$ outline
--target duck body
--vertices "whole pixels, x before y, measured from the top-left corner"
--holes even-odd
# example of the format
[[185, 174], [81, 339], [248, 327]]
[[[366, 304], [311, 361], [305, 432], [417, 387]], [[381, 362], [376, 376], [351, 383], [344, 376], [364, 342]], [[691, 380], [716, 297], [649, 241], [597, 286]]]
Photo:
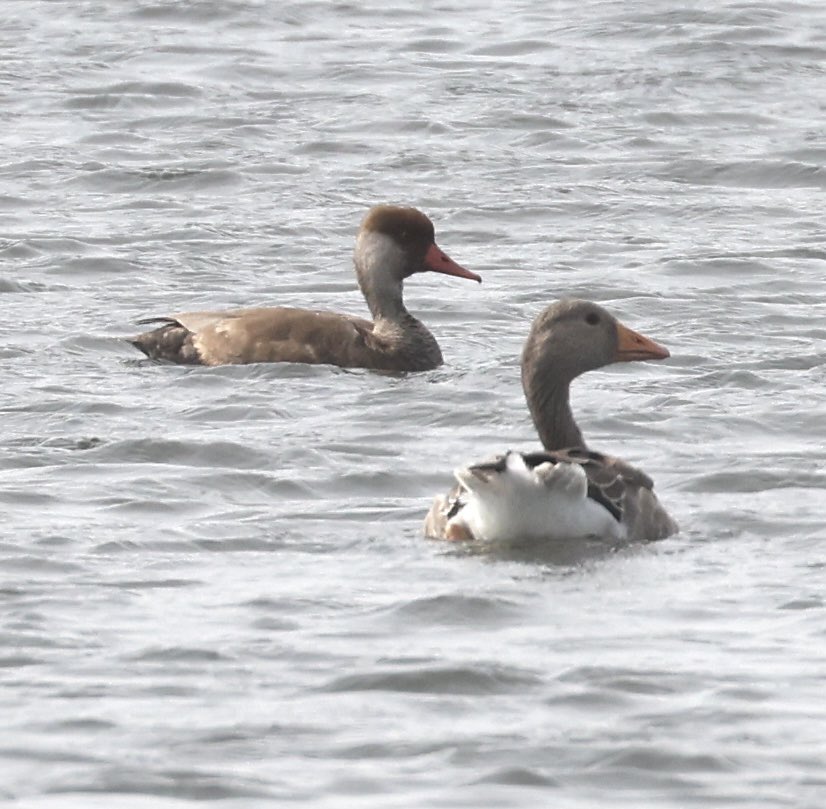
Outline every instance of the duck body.
[[522, 356], [522, 375], [527, 401], [545, 450], [531, 453], [508, 452], [489, 461], [467, 465], [453, 472], [458, 484], [445, 496], [436, 497], [424, 524], [426, 537], [487, 542], [536, 541], [550, 542], [586, 538], [617, 542], [657, 541], [674, 533], [679, 529], [655, 496], [651, 477], [622, 460], [587, 448], [569, 407], [569, 384], [578, 374], [613, 362], [667, 358], [667, 350], [619, 323], [603, 308], [586, 301], [562, 301], [547, 308], [534, 322]]
[[262, 307], [212, 312], [195, 312], [139, 321], [143, 323], [161, 323], [159, 327], [135, 338], [132, 342], [152, 358], [183, 364], [218, 366], [228, 364], [287, 362], [310, 364], [327, 364], [350, 368], [359, 367], [376, 370], [422, 371], [438, 367], [443, 361], [441, 350], [430, 332], [418, 320], [401, 329], [392, 324], [377, 324], [366, 319], [332, 312], [286, 307]]
[[360, 287], [373, 316], [373, 321], [347, 314], [277, 306], [217, 311], [190, 312], [139, 321], [159, 325], [129, 341], [152, 359], [208, 366], [262, 362], [288, 362], [333, 365], [391, 371], [422, 371], [437, 367], [444, 361], [437, 341], [424, 324], [407, 311], [402, 299], [403, 280], [416, 272], [432, 271], [480, 281], [480, 277], [456, 264], [436, 246], [433, 225], [427, 217], [415, 209], [379, 205], [369, 212], [358, 233], [354, 262]]

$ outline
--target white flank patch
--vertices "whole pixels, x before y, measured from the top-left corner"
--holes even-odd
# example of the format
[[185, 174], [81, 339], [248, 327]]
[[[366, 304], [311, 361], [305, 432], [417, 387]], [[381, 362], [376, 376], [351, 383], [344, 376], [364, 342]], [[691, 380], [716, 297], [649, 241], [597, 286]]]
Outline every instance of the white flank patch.
[[464, 523], [476, 539], [488, 542], [503, 542], [525, 540], [561, 540], [594, 537], [609, 540], [622, 540], [626, 530], [604, 507], [587, 497], [587, 476], [579, 464], [542, 464], [532, 470], [527, 467], [521, 454], [512, 452], [506, 456], [506, 469], [500, 473], [487, 473], [485, 478], [478, 477], [468, 468], [457, 469], [454, 474], [467, 492], [466, 503], [454, 520]]

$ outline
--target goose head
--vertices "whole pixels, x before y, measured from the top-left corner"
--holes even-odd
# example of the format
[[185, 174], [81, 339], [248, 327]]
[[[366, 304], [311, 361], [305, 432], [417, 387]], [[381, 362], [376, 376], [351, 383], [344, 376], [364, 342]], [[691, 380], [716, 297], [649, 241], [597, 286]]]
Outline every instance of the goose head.
[[550, 305], [534, 321], [522, 355], [523, 380], [539, 384], [549, 376], [557, 380], [570, 382], [582, 373], [619, 362], [664, 359], [671, 355], [666, 348], [625, 326], [601, 306], [585, 300], [563, 300]]
[[667, 349], [623, 324], [601, 306], [585, 300], [563, 300], [550, 305], [538, 315], [533, 324], [522, 354], [522, 383], [532, 416], [546, 450], [582, 444], [582, 438], [569, 407], [569, 384], [580, 374], [619, 362], [665, 359], [671, 355]]

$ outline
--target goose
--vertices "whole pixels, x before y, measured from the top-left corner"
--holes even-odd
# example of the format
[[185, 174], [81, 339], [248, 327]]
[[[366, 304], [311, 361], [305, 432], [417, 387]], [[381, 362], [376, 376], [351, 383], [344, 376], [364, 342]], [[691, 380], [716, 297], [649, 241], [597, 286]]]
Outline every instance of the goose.
[[623, 460], [588, 449], [570, 408], [569, 387], [580, 374], [617, 362], [664, 359], [670, 356], [667, 349], [625, 326], [601, 306], [585, 300], [562, 300], [547, 307], [534, 321], [522, 353], [522, 382], [528, 406], [544, 450], [527, 453], [510, 451], [483, 462], [475, 463], [455, 469], [456, 486], [445, 496], [437, 496], [425, 520], [425, 536], [433, 538], [487, 542], [546, 541], [592, 538], [613, 542], [636, 542], [663, 539], [679, 529], [655, 496], [651, 478]]
[[218, 311], [191, 312], [141, 320], [142, 324], [159, 323], [158, 327], [129, 340], [148, 357], [177, 363], [212, 366], [266, 362], [293, 362], [390, 371], [423, 371], [438, 367], [444, 360], [434, 335], [403, 304], [403, 279], [420, 272], [431, 271], [482, 282], [480, 276], [460, 266], [436, 245], [433, 222], [416, 208], [382, 205], [371, 208], [361, 224], [356, 241], [354, 263], [359, 286], [373, 317], [372, 321], [347, 314], [279, 306]]

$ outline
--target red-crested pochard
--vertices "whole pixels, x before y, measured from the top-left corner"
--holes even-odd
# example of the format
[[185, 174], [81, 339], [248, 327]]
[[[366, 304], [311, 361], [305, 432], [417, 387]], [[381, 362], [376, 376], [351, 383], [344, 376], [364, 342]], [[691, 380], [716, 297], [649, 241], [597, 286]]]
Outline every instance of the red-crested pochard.
[[129, 341], [151, 358], [187, 364], [216, 365], [267, 362], [311, 363], [392, 371], [421, 371], [436, 368], [443, 360], [438, 343], [429, 330], [405, 308], [403, 301], [403, 280], [417, 272], [431, 271], [478, 281], [482, 278], [458, 265], [436, 245], [432, 221], [415, 208], [380, 205], [369, 210], [358, 232], [354, 256], [357, 279], [373, 318], [372, 322], [352, 315], [285, 307], [272, 307], [195, 312], [145, 319], [140, 323], [161, 323], [159, 327]]

